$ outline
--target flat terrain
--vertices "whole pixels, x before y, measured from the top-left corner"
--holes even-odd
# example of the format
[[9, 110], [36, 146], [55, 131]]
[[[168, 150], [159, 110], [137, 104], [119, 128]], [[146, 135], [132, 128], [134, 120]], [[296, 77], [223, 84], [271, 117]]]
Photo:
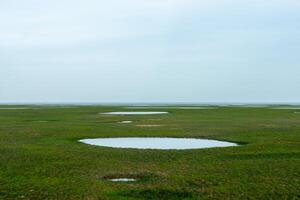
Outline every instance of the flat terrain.
[[[288, 109], [221, 107], [214, 109], [179, 109], [173, 106], [169, 108], [136, 108], [89, 106], [70, 107], [31, 106], [19, 106], [22, 109], [12, 109], [18, 106], [4, 106], [0, 107], [0, 199], [122, 199], [163, 199], [296, 199], [300, 199], [300, 117], [300, 108]], [[79, 139], [103, 137], [131, 137], [129, 136], [175, 137], [208, 138], [235, 142], [242, 145], [235, 147], [216, 148], [193, 150], [153, 150], [117, 149], [93, 146], [77, 142]], [[171, 114], [159, 115], [119, 116], [102, 115], [97, 113], [119, 111], [167, 111]], [[107, 181], [107, 178], [138, 178], [137, 182], [120, 183]], [[129, 124], [117, 123], [121, 121], [133, 121]], [[163, 126], [136, 126], [154, 124]]]

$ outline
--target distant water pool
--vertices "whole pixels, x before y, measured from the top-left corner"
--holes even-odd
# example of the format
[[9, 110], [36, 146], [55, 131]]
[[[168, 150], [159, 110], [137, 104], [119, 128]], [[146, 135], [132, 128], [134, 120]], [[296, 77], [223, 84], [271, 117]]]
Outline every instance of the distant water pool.
[[142, 111], [140, 112], [110, 112], [102, 113], [100, 114], [113, 115], [147, 115], [162, 114], [168, 114], [168, 112], [155, 112], [151, 111], [153, 112], [148, 111], [150, 112], [146, 111]]
[[217, 107], [208, 107], [200, 106], [202, 107], [196, 106], [132, 106], [130, 107], [126, 107], [124, 108], [133, 109], [204, 109], [202, 110], [211, 109], [217, 109]]
[[167, 138], [151, 137], [153, 138], [147, 137], [129, 137], [125, 138], [107, 138], [87, 139], [83, 139], [78, 141], [87, 144], [105, 147], [122, 148], [146, 149], [159, 149], [170, 150], [197, 149], [209, 148], [218, 147], [224, 147], [239, 146], [235, 143], [221, 141], [204, 139], [186, 138]]
[[117, 178], [113, 179], [109, 179], [109, 181], [116, 182], [132, 182], [136, 181], [136, 179], [130, 178]]
[[131, 121], [121, 121], [117, 123], [125, 124], [129, 124], [133, 122]]

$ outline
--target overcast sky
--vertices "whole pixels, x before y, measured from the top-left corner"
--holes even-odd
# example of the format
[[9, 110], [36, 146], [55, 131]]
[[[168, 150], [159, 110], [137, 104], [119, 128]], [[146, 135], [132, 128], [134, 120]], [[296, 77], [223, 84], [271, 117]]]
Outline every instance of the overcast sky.
[[300, 0], [295, 0], [135, 0], [25, 0], [0, 0], [0, 102], [170, 102], [300, 102]]

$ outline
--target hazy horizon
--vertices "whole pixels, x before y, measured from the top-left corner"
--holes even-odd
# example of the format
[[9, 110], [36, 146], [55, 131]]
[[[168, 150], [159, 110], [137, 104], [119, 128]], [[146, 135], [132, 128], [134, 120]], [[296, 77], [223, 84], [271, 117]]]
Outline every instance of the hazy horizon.
[[133, 0], [118, 0], [104, 1], [88, 0], [84, 1], [74, 0], [19, 1], [15, 0], [2, 0], [0, 6], [0, 104], [15, 103], [109, 103], [194, 103], [198, 104], [217, 103], [279, 104], [300, 102], [300, 61], [299, 57], [300, 47], [300, 2], [295, 0], [272, 0], [263, 2], [256, 0], [214, 0], [208, 1], [186, 0], [147, 1]]
[[279, 105], [286, 106], [300, 106], [300, 102], [0, 102], [0, 105], [4, 106], [9, 105], [18, 105], [16, 106], [23, 105], [67, 105], [90, 106], [96, 105], [111, 106], [109, 105], [115, 106], [119, 106], [117, 105], [124, 106], [186, 106], [234, 106], [269, 106], [276, 105], [281, 106]]

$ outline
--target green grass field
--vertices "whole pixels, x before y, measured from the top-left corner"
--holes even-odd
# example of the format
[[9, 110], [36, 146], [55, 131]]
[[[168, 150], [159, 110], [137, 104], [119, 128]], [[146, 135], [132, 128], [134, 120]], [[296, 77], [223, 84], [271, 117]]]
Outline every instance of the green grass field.
[[[247, 108], [230, 107], [220, 107], [216, 109], [206, 109], [149, 108], [137, 109], [121, 107], [82, 106], [71, 108], [44, 106], [36, 107], [38, 109], [0, 109], [0, 199], [129, 199], [241, 199], [300, 199], [300, 115], [296, 109]], [[129, 137], [132, 136], [150, 136], [206, 138], [236, 142], [242, 145], [236, 147], [216, 148], [192, 150], [153, 150], [117, 149], [93, 146], [79, 143], [78, 139], [105, 137]], [[120, 116], [99, 115], [100, 112], [121, 111], [142, 111], [167, 111], [171, 113], [164, 115]], [[105, 177], [124, 177], [138, 178], [138, 182], [122, 183], [109, 182]], [[157, 127], [138, 127], [139, 124], [160, 124], [165, 126]], [[132, 120], [133, 124], [122, 124], [116, 123], [123, 120]], [[2, 106], [0, 108], [9, 108], [18, 106]]]

